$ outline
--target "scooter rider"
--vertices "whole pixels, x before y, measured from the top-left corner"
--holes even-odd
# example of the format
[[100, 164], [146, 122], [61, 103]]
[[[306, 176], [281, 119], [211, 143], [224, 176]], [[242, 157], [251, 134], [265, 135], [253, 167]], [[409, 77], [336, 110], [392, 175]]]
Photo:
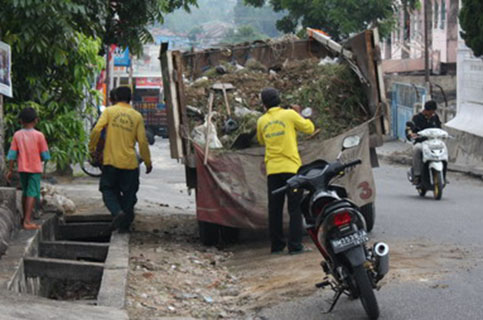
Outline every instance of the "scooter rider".
[[437, 103], [433, 100], [428, 100], [424, 106], [424, 110], [417, 114], [413, 116], [412, 121], [407, 123], [406, 130], [406, 136], [408, 140], [412, 140], [414, 144], [413, 149], [413, 184], [417, 185], [421, 182], [422, 157], [422, 144], [423, 138], [418, 137], [418, 132], [425, 129], [432, 128], [441, 128], [441, 121], [436, 113], [437, 107]]

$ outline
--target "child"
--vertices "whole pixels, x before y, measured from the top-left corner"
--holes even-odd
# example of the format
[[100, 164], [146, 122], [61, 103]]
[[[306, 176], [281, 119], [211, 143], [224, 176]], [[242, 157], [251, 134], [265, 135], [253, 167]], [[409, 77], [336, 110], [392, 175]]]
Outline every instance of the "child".
[[23, 192], [22, 202], [24, 214], [23, 224], [23, 228], [29, 230], [39, 229], [38, 225], [31, 222], [31, 218], [36, 198], [40, 198], [40, 185], [41, 175], [43, 171], [42, 161], [46, 161], [50, 159], [50, 155], [46, 140], [43, 134], [34, 128], [38, 120], [36, 111], [32, 108], [24, 108], [20, 113], [19, 117], [22, 124], [23, 128], [15, 133], [7, 157], [9, 161], [9, 170], [7, 174], [7, 182], [11, 179], [15, 160], [17, 160], [18, 170], [20, 177], [21, 185]]

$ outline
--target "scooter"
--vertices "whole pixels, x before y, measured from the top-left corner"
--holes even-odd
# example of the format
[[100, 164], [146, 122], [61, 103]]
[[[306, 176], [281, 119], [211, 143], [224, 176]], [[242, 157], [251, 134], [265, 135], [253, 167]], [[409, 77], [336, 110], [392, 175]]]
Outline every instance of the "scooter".
[[[442, 140], [449, 137], [447, 132], [438, 128], [430, 128], [417, 132], [418, 137], [416, 139], [422, 140], [422, 161], [421, 178], [419, 184], [416, 185], [416, 189], [421, 197], [425, 196], [427, 191], [433, 191], [434, 199], [439, 200], [442, 198], [443, 190], [447, 183], [446, 178], [448, 159], [448, 151], [445, 142]], [[412, 184], [414, 180], [413, 167], [407, 173], [408, 179]]]
[[322, 282], [315, 285], [319, 288], [330, 287], [335, 293], [327, 313], [332, 312], [342, 293], [353, 299], [359, 298], [369, 318], [376, 320], [379, 316], [379, 307], [373, 290], [378, 288], [377, 283], [386, 275], [389, 269], [389, 246], [382, 242], [377, 242], [370, 248], [365, 244], [369, 241], [365, 220], [358, 206], [350, 200], [344, 187], [332, 184], [333, 180], [344, 175], [346, 170], [361, 164], [361, 160], [355, 160], [344, 164], [340, 159], [344, 150], [356, 147], [360, 144], [360, 136], [348, 136], [343, 141], [342, 149], [335, 162], [329, 163], [323, 160], [317, 160], [301, 167], [296, 175], [288, 180], [285, 186], [273, 191], [273, 193], [288, 192], [299, 192], [303, 193], [300, 207], [305, 221], [306, 230], [322, 255], [324, 259], [321, 263], [321, 267], [326, 275]]

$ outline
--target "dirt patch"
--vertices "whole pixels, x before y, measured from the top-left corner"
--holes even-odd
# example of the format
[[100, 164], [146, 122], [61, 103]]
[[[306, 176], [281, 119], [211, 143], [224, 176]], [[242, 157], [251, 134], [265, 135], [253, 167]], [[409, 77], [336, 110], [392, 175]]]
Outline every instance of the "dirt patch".
[[391, 246], [390, 259], [390, 271], [387, 277], [383, 280], [383, 284], [389, 282], [393, 283], [412, 282], [426, 282], [431, 285], [436, 281], [444, 280], [446, 275], [457, 270], [467, 270], [472, 269], [473, 265], [469, 250], [453, 246], [439, 245], [423, 241], [403, 243], [397, 243]]
[[[223, 249], [207, 248], [200, 245], [197, 236], [197, 225], [194, 216], [172, 216], [163, 217], [139, 216], [136, 221], [136, 232], [132, 234], [131, 247], [131, 270], [129, 275], [128, 308], [131, 319], [144, 319], [162, 316], [188, 316], [207, 319], [228, 318], [246, 318], [265, 308], [297, 298], [311, 295], [316, 292], [315, 283], [322, 281], [324, 276], [320, 266], [321, 257], [306, 237], [305, 244], [315, 250], [306, 254], [291, 256], [287, 254], [273, 256], [269, 252], [269, 244], [265, 241], [247, 241], [243, 244]], [[424, 283], [433, 288], [448, 288], [444, 281], [448, 273], [458, 270], [470, 270], [475, 263], [468, 250], [452, 246], [439, 245], [425, 241], [395, 243], [391, 245], [390, 272], [381, 284], [414, 282]]]

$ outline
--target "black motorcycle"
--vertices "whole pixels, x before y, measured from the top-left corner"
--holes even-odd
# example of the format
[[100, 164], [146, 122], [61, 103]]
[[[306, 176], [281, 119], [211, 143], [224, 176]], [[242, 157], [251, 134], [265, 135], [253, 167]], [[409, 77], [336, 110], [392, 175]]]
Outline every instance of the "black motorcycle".
[[315, 285], [319, 288], [331, 287], [335, 293], [328, 312], [332, 311], [341, 295], [345, 294], [353, 299], [360, 298], [363, 306], [370, 319], [377, 319], [379, 315], [379, 307], [373, 290], [378, 288], [377, 284], [389, 270], [389, 247], [384, 243], [380, 242], [376, 243], [370, 249], [366, 245], [368, 239], [366, 223], [359, 207], [349, 199], [345, 188], [330, 183], [336, 178], [344, 175], [346, 170], [362, 163], [360, 159], [346, 163], [339, 161], [344, 150], [358, 146], [360, 142], [360, 136], [349, 136], [344, 139], [342, 149], [335, 162], [329, 163], [323, 160], [317, 160], [301, 167], [296, 175], [287, 181], [287, 185], [272, 192], [302, 192], [301, 210], [304, 217], [308, 233], [324, 258], [321, 264], [326, 276], [322, 282]]

